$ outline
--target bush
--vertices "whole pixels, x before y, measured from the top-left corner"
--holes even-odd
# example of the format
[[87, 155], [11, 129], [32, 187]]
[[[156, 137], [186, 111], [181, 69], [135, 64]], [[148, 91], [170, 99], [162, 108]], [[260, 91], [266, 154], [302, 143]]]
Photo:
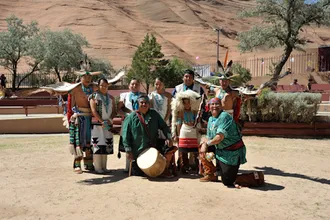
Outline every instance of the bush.
[[[268, 89], [262, 91], [261, 95], [257, 98], [250, 100], [251, 106], [251, 112], [250, 116], [252, 121], [257, 122], [275, 122], [298, 123], [311, 123], [318, 110], [318, 105], [321, 101], [321, 94], [317, 93], [274, 93]], [[242, 106], [241, 115], [241, 119], [245, 121], [249, 121], [248, 102], [246, 101]]]

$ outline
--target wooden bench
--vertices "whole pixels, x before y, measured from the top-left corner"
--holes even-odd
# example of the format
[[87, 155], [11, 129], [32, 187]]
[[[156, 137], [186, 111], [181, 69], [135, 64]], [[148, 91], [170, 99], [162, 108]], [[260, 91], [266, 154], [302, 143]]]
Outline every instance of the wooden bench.
[[330, 93], [330, 84], [312, 84], [311, 86], [311, 90], [309, 91], [313, 92], [328, 93]]
[[35, 108], [38, 106], [57, 106], [57, 112], [59, 115], [59, 111], [60, 107], [59, 108], [57, 99], [16, 99], [9, 98], [11, 99], [4, 99], [0, 100], [0, 108], [14, 109], [17, 108], [23, 108], [26, 116], [28, 116], [28, 109]]

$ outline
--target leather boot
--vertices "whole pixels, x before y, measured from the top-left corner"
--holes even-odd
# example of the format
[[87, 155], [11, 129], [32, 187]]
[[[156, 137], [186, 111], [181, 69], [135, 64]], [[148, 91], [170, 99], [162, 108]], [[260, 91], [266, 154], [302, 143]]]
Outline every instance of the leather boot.
[[217, 176], [215, 176], [216, 168], [211, 161], [209, 161], [205, 158], [205, 154], [200, 154], [200, 157], [201, 163], [204, 169], [204, 177], [199, 179], [202, 182], [213, 182], [218, 180]]
[[86, 147], [84, 151], [85, 153], [85, 157], [83, 157], [84, 165], [85, 169], [90, 171], [94, 171], [93, 160], [93, 153], [90, 147]]
[[181, 152], [179, 153], [180, 167], [180, 172], [183, 174], [187, 174], [188, 172], [189, 164], [188, 153]]

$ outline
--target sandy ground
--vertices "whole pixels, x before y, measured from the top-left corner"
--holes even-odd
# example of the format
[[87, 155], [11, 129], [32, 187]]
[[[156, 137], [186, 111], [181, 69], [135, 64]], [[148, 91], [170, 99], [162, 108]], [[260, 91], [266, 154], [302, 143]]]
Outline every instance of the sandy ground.
[[71, 169], [72, 157], [68, 154], [67, 143], [68, 139], [67, 135], [51, 136], [0, 136], [0, 219], [131, 219], [269, 219], [330, 219], [330, 140], [289, 139], [273, 138], [245, 137], [248, 163], [240, 167], [242, 171], [259, 169], [265, 171], [265, 177], [267, 184], [263, 187], [255, 189], [246, 188], [240, 189], [228, 188], [219, 183], [200, 183], [196, 176], [182, 176], [177, 179], [170, 180], [160, 179], [149, 180], [141, 177], [129, 177], [121, 171], [124, 165], [124, 159], [118, 159], [115, 155], [109, 156], [108, 166], [114, 171], [111, 175], [99, 175], [88, 173], [78, 175], [73, 173]]

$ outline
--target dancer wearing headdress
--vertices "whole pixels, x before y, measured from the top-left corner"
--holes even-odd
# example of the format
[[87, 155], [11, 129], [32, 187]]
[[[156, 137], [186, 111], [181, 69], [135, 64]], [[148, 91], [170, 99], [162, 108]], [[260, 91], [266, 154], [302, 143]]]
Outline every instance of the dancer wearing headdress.
[[[200, 135], [196, 126], [195, 128], [195, 122], [198, 112], [201, 101], [201, 96], [197, 93], [191, 90], [185, 90], [187, 91], [177, 93], [171, 104], [172, 110], [172, 135], [177, 142], [178, 140], [179, 154], [179, 164], [180, 170], [183, 174], [187, 173], [189, 169], [189, 165], [188, 152], [193, 152], [198, 152], [199, 140]], [[195, 159], [197, 159], [197, 154], [195, 153]]]

